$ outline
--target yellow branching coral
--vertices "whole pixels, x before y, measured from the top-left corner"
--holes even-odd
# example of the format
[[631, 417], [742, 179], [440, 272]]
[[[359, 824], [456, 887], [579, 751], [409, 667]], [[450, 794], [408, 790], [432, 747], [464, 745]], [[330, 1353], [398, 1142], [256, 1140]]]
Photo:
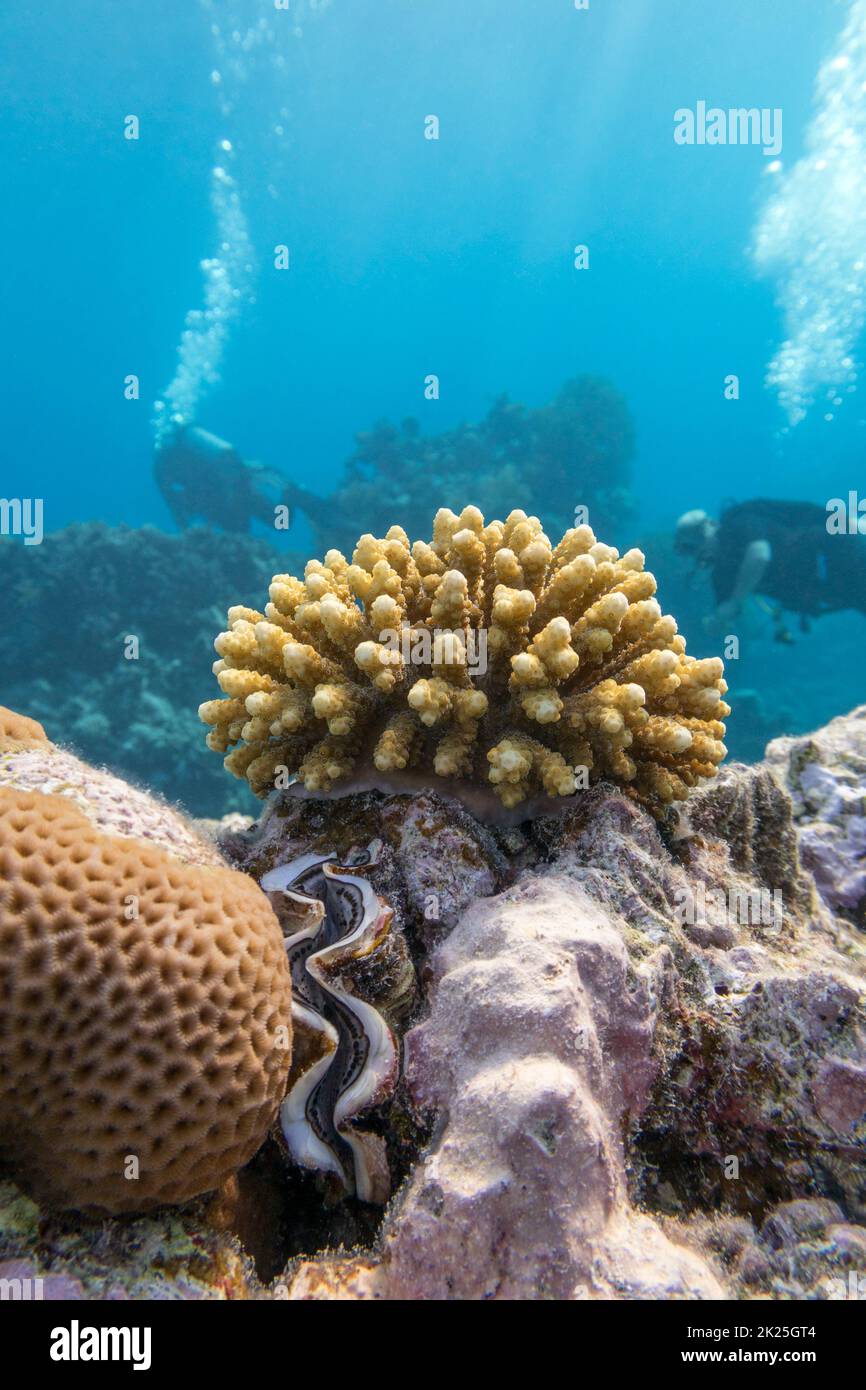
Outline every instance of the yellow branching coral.
[[725, 684], [721, 659], [696, 660], [655, 599], [656, 582], [638, 549], [620, 552], [599, 542], [588, 525], [573, 528], [553, 547], [538, 519], [518, 510], [487, 525], [478, 509], [469, 505], [458, 515], [445, 508], [436, 513], [431, 542], [411, 541], [399, 526], [382, 538], [362, 535], [350, 562], [336, 549], [307, 565], [304, 580], [276, 575], [264, 611], [230, 609], [228, 630], [217, 637], [214, 671], [225, 698], [203, 703], [199, 716], [211, 727], [207, 742], [259, 796], [294, 779], [314, 794], [377, 780], [384, 786], [405, 775], [443, 780], [443, 789], [485, 785], [508, 810], [538, 796], [564, 797], [601, 778], [615, 781], [655, 811], [686, 796], [690, 787], [712, 775], [724, 756]]

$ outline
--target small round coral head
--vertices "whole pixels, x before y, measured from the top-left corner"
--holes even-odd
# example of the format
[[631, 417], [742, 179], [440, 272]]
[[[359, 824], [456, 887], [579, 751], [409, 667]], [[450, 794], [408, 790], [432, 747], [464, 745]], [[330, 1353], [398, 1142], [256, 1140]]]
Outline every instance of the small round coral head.
[[[271, 795], [276, 765], [298, 778], [294, 793], [329, 796], [374, 789], [386, 794], [425, 786], [462, 800], [479, 818], [509, 824], [554, 810], [576, 791], [573, 768], [587, 768], [587, 784], [611, 780], [652, 810], [680, 798], [716, 770], [726, 711], [721, 664], [687, 655], [685, 639], [655, 598], [657, 585], [639, 549], [620, 551], [599, 541], [588, 524], [569, 529], [554, 546], [537, 518], [518, 510], [485, 526], [477, 508], [436, 513], [431, 541], [412, 541], [399, 528], [360, 537], [350, 565], [336, 552], [306, 565], [304, 582], [284, 574], [271, 583], [272, 623], [257, 622], [248, 610], [233, 610], [218, 649], [223, 661], [216, 675], [226, 700], [205, 703], [201, 715], [210, 726], [209, 745], [260, 797]], [[716, 524], [702, 511], [681, 518], [680, 534], [687, 546], [711, 543]]]

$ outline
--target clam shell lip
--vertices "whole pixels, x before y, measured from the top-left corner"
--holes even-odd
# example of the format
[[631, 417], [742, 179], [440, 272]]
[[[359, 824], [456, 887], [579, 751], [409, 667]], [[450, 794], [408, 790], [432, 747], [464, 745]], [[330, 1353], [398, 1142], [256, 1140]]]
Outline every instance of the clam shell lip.
[[282, 897], [291, 919], [301, 925], [285, 939], [295, 990], [293, 1014], [297, 1032], [315, 1038], [318, 1055], [292, 1082], [280, 1110], [280, 1124], [290, 1156], [300, 1167], [337, 1175], [346, 1190], [369, 1202], [385, 1202], [390, 1191], [383, 1139], [355, 1128], [365, 1112], [386, 1100], [393, 1091], [399, 1075], [399, 1052], [393, 1033], [375, 1006], [352, 992], [350, 972], [353, 959], [366, 957], [387, 928], [392, 914], [363, 875], [376, 861], [380, 845], [375, 840], [357, 865], [336, 865], [334, 855], [307, 854], [269, 871], [260, 881], [264, 892]]
[[[324, 856], [314, 853], [310, 853], [275, 868], [266, 873], [260, 881], [261, 888], [268, 893], [287, 890], [311, 869], [336, 859], [336, 855]], [[289, 896], [300, 901], [310, 901], [309, 895], [293, 891]]]
[[343, 1168], [333, 1150], [318, 1136], [307, 1119], [307, 1107], [313, 1094], [331, 1065], [339, 1043], [339, 1034], [334, 1026], [297, 1001], [293, 1001], [292, 1016], [294, 1030], [307, 1028], [312, 1031], [322, 1031], [324, 1044], [321, 1056], [297, 1080], [281, 1105], [279, 1115], [280, 1126], [290, 1152], [301, 1167], [331, 1173], [344, 1180]]

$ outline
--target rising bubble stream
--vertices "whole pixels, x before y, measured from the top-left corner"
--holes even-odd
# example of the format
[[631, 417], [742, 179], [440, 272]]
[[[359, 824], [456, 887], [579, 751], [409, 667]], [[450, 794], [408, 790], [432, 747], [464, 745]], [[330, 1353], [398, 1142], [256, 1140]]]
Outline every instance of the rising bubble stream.
[[[200, 263], [204, 278], [204, 306], [188, 311], [178, 346], [176, 371], [160, 400], [155, 401], [153, 419], [155, 442], [158, 448], [178, 425], [194, 423], [205, 391], [218, 381], [230, 333], [246, 304], [252, 302], [256, 257], [238, 185], [228, 166], [236, 157], [231, 139], [220, 141], [218, 161], [211, 174], [211, 201], [215, 219], [217, 247], [214, 254]], [[223, 120], [229, 124], [247, 88], [267, 67], [280, 88], [287, 73], [291, 48], [303, 34], [303, 23], [328, 8], [331, 0], [287, 0], [264, 13], [260, 0], [199, 0], [208, 22], [215, 60], [210, 76]], [[282, 106], [270, 123], [271, 134], [281, 137], [288, 110]]]
[[866, 321], [866, 23], [866, 0], [849, 0], [848, 17], [834, 53], [820, 66], [816, 84], [815, 110], [805, 136], [805, 152], [787, 173], [775, 168], [776, 185], [758, 220], [751, 253], [759, 270], [775, 279], [786, 337], [768, 367], [767, 384], [775, 390], [792, 426], [802, 420], [817, 398], [824, 395], [827, 420], [855, 386], [857, 367], [855, 352]]

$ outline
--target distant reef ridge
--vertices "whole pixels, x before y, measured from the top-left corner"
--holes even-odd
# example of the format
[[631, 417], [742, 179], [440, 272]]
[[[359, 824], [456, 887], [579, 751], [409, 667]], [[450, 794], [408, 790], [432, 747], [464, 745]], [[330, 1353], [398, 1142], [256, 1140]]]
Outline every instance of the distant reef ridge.
[[502, 393], [478, 423], [462, 422], [445, 431], [422, 433], [421, 421], [411, 416], [396, 425], [384, 419], [356, 436], [356, 444], [331, 495], [324, 500], [295, 485], [292, 501], [308, 517], [321, 549], [350, 547], [361, 528], [379, 534], [395, 523], [413, 534], [421, 534], [429, 523], [432, 497], [438, 504], [459, 509], [469, 497], [484, 513], [496, 515], [516, 497], [527, 512], [538, 516], [547, 531], [559, 534], [582, 520], [615, 539], [632, 512], [631, 465], [635, 449], [635, 428], [624, 396], [605, 378], [583, 375], [567, 380], [550, 402], [531, 409]]
[[135, 528], [77, 523], [46, 537], [40, 546], [25, 548], [16, 539], [0, 540], [0, 592], [15, 620], [0, 628], [0, 668], [3, 672], [1, 699], [13, 707], [24, 708], [43, 724], [49, 736], [75, 748], [83, 757], [157, 790], [204, 816], [245, 809], [252, 800], [241, 785], [227, 788], [223, 771], [201, 746], [196, 706], [207, 692], [214, 629], [223, 619], [226, 606], [242, 592], [252, 600], [272, 576], [276, 551], [265, 539], [216, 533], [200, 526], [177, 536], [152, 527]]

